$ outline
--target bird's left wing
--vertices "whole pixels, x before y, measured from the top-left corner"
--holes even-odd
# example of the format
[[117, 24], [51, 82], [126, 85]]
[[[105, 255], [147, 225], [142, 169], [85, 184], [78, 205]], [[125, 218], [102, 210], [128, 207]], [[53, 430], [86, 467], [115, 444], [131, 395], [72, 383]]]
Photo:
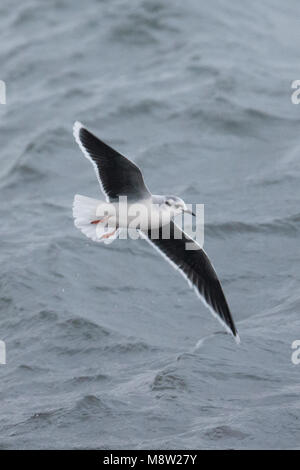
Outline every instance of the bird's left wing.
[[[237, 342], [239, 342], [239, 337], [218, 277], [208, 257], [203, 249], [177, 226], [172, 220], [169, 229], [164, 232], [162, 227], [156, 230], [150, 229], [143, 233], [146, 239], [168, 259], [176, 269], [180, 271], [194, 287], [197, 293], [215, 317], [217, 317], [226, 329], [233, 334]], [[194, 249], [186, 249], [186, 243], [190, 243], [189, 248], [196, 248]], [[170, 236], [168, 238], [163, 234], [169, 232]]]
[[78, 120], [74, 125], [73, 130], [73, 134], [75, 139], [83, 153], [93, 164], [101, 188], [109, 200], [114, 200], [121, 196], [126, 196], [135, 200], [149, 198], [150, 194], [144, 182], [142, 174], [138, 166], [99, 139], [84, 127]]

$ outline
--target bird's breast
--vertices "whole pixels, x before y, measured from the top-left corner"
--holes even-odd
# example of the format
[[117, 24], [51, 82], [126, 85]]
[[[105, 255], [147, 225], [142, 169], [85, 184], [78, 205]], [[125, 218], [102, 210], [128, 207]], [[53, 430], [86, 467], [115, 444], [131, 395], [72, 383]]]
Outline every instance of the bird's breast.
[[156, 229], [163, 225], [170, 223], [171, 215], [168, 211], [161, 208], [161, 206], [154, 204], [148, 201], [143, 202], [129, 203], [121, 203], [115, 204], [116, 217], [111, 218], [111, 223], [117, 222], [118, 226], [122, 228], [139, 229], [143, 230]]

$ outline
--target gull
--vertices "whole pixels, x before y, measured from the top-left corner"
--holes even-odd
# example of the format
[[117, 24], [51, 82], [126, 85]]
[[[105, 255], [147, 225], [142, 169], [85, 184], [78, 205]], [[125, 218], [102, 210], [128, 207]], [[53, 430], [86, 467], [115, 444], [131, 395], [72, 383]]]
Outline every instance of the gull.
[[[187, 212], [195, 215], [187, 207], [184, 201], [176, 196], [164, 196], [151, 194], [144, 181], [141, 171], [138, 166], [102, 141], [83, 126], [80, 122], [76, 121], [73, 128], [73, 135], [84, 155], [93, 164], [99, 184], [106, 198], [106, 202], [80, 195], [75, 195], [73, 207], [74, 224], [88, 237], [95, 241], [113, 241], [117, 236], [120, 229], [128, 228], [129, 221], [128, 214], [130, 208], [137, 204], [141, 207], [146, 209], [145, 214], [139, 221], [138, 230], [144, 238], [158, 250], [187, 280], [205, 305], [235, 339], [238, 344], [240, 339], [221, 285], [214, 268], [207, 255], [197, 242], [187, 235], [173, 220], [174, 216]], [[125, 218], [122, 209], [122, 199], [126, 199], [127, 209]], [[168, 236], [163, 236], [166, 227]]]

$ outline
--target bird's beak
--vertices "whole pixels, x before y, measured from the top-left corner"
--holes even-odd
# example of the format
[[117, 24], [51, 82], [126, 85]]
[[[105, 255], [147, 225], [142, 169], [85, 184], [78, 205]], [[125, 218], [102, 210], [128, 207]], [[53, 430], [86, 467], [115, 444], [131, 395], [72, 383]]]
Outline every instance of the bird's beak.
[[196, 215], [193, 211], [188, 209], [184, 209], [183, 213], [184, 212], [190, 214], [196, 217]]

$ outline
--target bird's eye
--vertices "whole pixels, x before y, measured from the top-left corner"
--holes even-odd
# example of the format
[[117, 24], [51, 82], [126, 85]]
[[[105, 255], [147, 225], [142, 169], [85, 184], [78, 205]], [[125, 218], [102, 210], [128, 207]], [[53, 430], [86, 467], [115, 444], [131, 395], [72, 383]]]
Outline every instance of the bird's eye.
[[166, 205], [171, 206], [170, 202], [168, 201], [165, 202]]

